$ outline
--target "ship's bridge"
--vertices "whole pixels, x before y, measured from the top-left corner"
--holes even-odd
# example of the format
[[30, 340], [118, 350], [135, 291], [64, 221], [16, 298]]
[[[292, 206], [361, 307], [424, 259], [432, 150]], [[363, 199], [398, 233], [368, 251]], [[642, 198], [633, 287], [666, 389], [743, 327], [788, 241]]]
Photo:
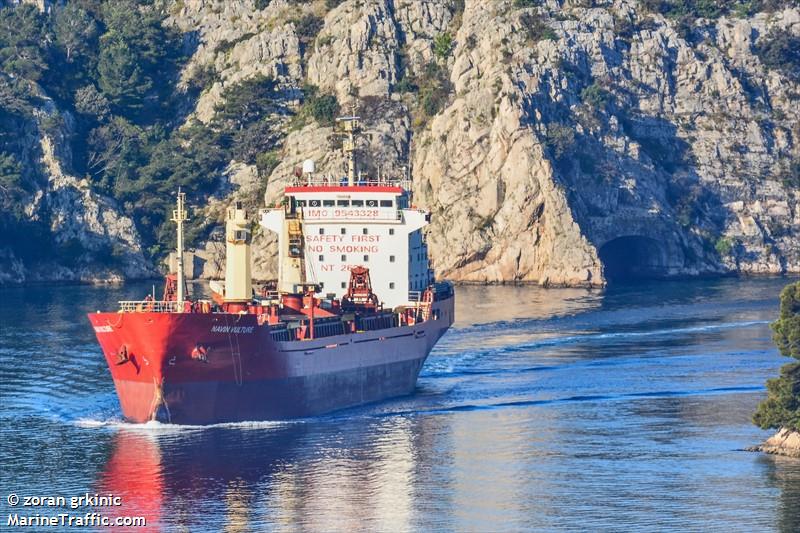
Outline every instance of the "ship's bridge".
[[[301, 243], [305, 260], [302, 274], [309, 283], [319, 283], [322, 293], [343, 296], [346, 291], [352, 266], [363, 266], [370, 269], [373, 290], [386, 307], [392, 308], [406, 304], [433, 281], [428, 261], [427, 248], [421, 229], [430, 220], [427, 213], [410, 205], [410, 183], [403, 181], [355, 181], [351, 184], [333, 179], [307, 179], [286, 187], [284, 201], [280, 207], [262, 210], [260, 219], [263, 227], [279, 234], [279, 276], [283, 290], [292, 291], [289, 272], [297, 245]], [[301, 234], [292, 238], [292, 228], [302, 227]]]

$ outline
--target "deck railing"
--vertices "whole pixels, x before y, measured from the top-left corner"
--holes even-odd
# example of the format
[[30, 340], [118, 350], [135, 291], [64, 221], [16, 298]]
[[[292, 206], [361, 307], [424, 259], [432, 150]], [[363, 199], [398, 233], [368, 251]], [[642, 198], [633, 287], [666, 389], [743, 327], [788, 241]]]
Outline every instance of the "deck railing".
[[119, 301], [120, 311], [125, 312], [179, 312], [178, 302], [172, 301], [140, 300], [142, 301]]
[[[309, 177], [294, 178], [290, 185], [294, 187], [302, 187], [306, 186], [313, 187], [339, 187], [348, 185], [346, 178], [326, 177], [317, 176]], [[353, 185], [365, 187], [400, 187], [406, 190], [411, 190], [413, 184], [411, 180], [405, 179], [385, 179], [375, 180], [363, 178], [354, 180]]]

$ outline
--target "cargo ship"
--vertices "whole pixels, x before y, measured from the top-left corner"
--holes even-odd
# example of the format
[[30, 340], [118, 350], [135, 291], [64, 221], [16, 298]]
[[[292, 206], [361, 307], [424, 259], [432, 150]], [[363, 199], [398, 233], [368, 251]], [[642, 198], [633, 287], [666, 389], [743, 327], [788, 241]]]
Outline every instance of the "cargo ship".
[[[422, 229], [430, 220], [428, 213], [415, 207], [408, 176], [367, 178], [357, 169], [356, 146], [361, 130], [359, 117], [353, 115], [337, 119], [348, 167], [341, 177], [317, 175], [312, 160], [296, 170], [279, 203], [251, 214], [237, 202], [226, 211], [226, 261], [224, 282], [212, 282], [212, 299], [189, 298], [183, 268], [183, 223], [188, 219], [184, 194], [179, 192], [171, 218], [177, 228], [177, 270], [167, 276], [162, 298], [151, 295], [140, 301], [120, 301], [118, 310], [88, 314], [108, 365], [125, 419], [138, 424], [154, 420], [165, 423], [200, 425], [226, 422], [272, 420], [312, 416], [412, 393], [427, 355], [454, 321], [454, 292], [451, 283], [434, 281]], [[261, 227], [278, 235], [278, 280], [256, 288], [251, 278], [251, 242], [255, 216]]]

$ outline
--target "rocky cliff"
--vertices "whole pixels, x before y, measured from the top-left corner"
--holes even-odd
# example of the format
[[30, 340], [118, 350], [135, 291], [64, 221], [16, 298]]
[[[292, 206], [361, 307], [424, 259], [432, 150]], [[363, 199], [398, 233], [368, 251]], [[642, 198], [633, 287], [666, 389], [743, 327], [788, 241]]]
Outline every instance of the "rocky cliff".
[[[800, 272], [800, 125], [800, 74], [766, 66], [758, 52], [773, 35], [800, 35], [800, 9], [791, 1], [770, 12], [675, 20], [638, 1], [320, 0], [226, 1], [187, 0], [170, 3], [165, 23], [183, 32], [193, 51], [182, 72], [185, 85], [200, 71], [214, 72], [185, 121], [212, 122], [228, 89], [261, 74], [272, 78], [291, 112], [279, 119], [278, 164], [267, 174], [234, 159], [226, 168], [203, 216], [215, 221], [232, 197], [252, 200], [266, 188], [266, 203], [273, 203], [296, 165], [310, 156], [322, 172], [339, 172], [343, 160], [328, 150], [332, 128], [313, 120], [297, 120], [309, 86], [335, 96], [342, 108], [356, 103], [372, 134], [365, 166], [399, 174], [409, 167], [415, 185], [415, 202], [434, 214], [427, 238], [437, 276], [460, 281], [487, 282], [531, 281], [546, 285], [599, 285], [615, 277]], [[60, 171], [52, 137], [38, 136], [44, 173], [50, 177], [39, 198], [62, 224], [53, 229], [93, 243], [96, 238], [126, 246], [135, 259], [121, 275], [139, 275], [146, 271], [134, 224], [112, 205]], [[206, 276], [218, 275], [221, 246], [212, 238], [198, 244], [199, 265]], [[255, 275], [271, 278], [274, 244], [269, 235], [258, 234]], [[6, 279], [26, 276], [21, 265], [2, 266]]]

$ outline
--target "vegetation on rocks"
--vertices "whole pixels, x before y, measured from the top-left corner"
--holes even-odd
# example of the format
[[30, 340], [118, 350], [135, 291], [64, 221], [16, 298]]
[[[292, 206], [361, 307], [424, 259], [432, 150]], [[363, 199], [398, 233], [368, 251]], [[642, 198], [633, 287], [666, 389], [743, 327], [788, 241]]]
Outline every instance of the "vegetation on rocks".
[[653, 12], [657, 12], [674, 19], [689, 18], [703, 18], [714, 19], [725, 15], [748, 16], [758, 12], [771, 12], [782, 8], [791, 3], [784, 0], [641, 0], [642, 6]]
[[[271, 79], [261, 76], [227, 87], [210, 124], [192, 123], [178, 129], [184, 118], [181, 100], [194, 97], [177, 90], [178, 71], [187, 59], [176, 51], [183, 50], [180, 34], [161, 23], [165, 16], [156, 3], [134, 1], [97, 2], [80, 0], [56, 6], [43, 14], [30, 4], [0, 9], [0, 132], [43, 130], [50, 135], [65, 136], [72, 153], [66, 171], [87, 178], [92, 189], [118, 200], [123, 212], [134, 219], [146, 250], [155, 259], [172, 247], [173, 230], [165, 215], [179, 186], [189, 195], [190, 202], [200, 201], [217, 187], [222, 169], [233, 159], [267, 168], [273, 166], [278, 135], [274, 125], [286, 113]], [[37, 189], [37, 155], [25, 150], [17, 135], [0, 134], [0, 233], [6, 236], [0, 244], [9, 244], [26, 260], [64, 248], [49, 240], [47, 219], [24, 217], [21, 200]], [[57, 115], [37, 120], [36, 110], [49, 98], [75, 118], [71, 127], [66, 128]], [[23, 232], [33, 237], [26, 244], [6, 240]], [[325, 111], [313, 115], [330, 115], [330, 102]], [[196, 223], [189, 231], [203, 231]], [[213, 72], [202, 72], [203, 77], [213, 76]], [[81, 250], [73, 251], [72, 256], [81, 256]], [[311, 33], [311, 23], [302, 26]], [[81, 247], [76, 240], [70, 248]], [[211, 81], [203, 78], [203, 87]]]
[[[602, 284], [603, 277], [598, 247], [630, 230], [659, 244], [652, 258], [669, 274], [799, 271], [796, 210], [799, 185], [797, 107], [797, 16], [797, 0], [732, 1], [636, 0], [632, 2], [515, 0], [500, 2], [415, 2], [343, 0], [295, 0], [243, 2], [166, 2], [151, 0], [77, 0], [18, 4], [0, 9], [0, 264], [15, 279], [42, 279], [49, 274], [28, 265], [58, 265], [62, 255], [77, 259], [85, 252], [113, 257], [116, 244], [134, 249], [140, 265], [154, 265], [171, 245], [173, 228], [164, 215], [178, 186], [212, 214], [233, 195], [252, 197], [275, 169], [283, 175], [312, 151], [322, 171], [337, 171], [340, 159], [320, 157], [327, 128], [354, 94], [370, 131], [381, 124], [370, 150], [382, 168], [410, 168], [420, 205], [436, 213], [428, 232], [439, 275], [475, 281], [535, 280], [544, 284]], [[267, 273], [274, 247], [261, 241], [254, 262]], [[484, 225], [486, 211], [498, 214], [492, 233], [472, 231]], [[270, 179], [267, 196], [277, 195], [281, 179]], [[462, 195], [464, 183], [474, 183], [480, 194]], [[378, 103], [374, 120], [365, 110], [371, 97]], [[59, 260], [38, 261], [36, 249]]]
[[[768, 398], [760, 403], [754, 416], [754, 422], [763, 429], [787, 428], [796, 431], [800, 431], [800, 361], [784, 365], [781, 369], [780, 376], [767, 381]], [[779, 318], [772, 325], [773, 339], [782, 355], [800, 360], [800, 281], [785, 287], [781, 294]]]
[[556, 40], [558, 37], [557, 33], [551, 28], [539, 14], [527, 13], [523, 13], [520, 18], [520, 23], [529, 43], [534, 44], [539, 41], [546, 40]]
[[756, 54], [764, 65], [769, 69], [776, 70], [780, 72], [788, 78], [794, 81], [800, 82], [800, 36], [796, 36], [786, 32], [774, 30], [762, 38], [755, 48]]

